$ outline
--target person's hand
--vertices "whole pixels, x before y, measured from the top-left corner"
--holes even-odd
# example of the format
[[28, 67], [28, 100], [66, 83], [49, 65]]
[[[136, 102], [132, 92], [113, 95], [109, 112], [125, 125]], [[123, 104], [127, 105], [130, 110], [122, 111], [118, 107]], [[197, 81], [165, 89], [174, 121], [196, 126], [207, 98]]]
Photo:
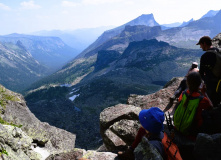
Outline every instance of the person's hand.
[[135, 158], [134, 159], [133, 149], [130, 147], [129, 147], [124, 151], [119, 151], [118, 153], [118, 157], [122, 160], [134, 160]]

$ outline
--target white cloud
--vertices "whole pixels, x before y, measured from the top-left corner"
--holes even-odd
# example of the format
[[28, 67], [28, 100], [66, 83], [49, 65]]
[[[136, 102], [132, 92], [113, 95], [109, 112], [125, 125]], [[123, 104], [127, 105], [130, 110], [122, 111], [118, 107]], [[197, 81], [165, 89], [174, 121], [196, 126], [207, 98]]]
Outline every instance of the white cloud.
[[22, 9], [37, 9], [41, 8], [41, 6], [36, 4], [35, 3], [33, 0], [29, 1], [27, 1], [29, 2], [25, 1], [21, 3]]
[[69, 1], [62, 1], [62, 6], [65, 7], [73, 7], [77, 6], [77, 3]]
[[4, 3], [0, 3], [0, 9], [5, 10], [10, 10], [10, 6], [9, 8], [8, 6], [3, 4]]

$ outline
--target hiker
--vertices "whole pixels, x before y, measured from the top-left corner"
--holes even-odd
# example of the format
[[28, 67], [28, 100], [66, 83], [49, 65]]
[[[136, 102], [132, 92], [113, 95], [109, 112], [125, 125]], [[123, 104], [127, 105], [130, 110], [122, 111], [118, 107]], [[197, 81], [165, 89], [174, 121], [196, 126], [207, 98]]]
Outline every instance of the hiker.
[[200, 92], [200, 87], [202, 80], [200, 74], [197, 72], [191, 72], [187, 77], [187, 85], [188, 89], [183, 92], [180, 96], [178, 102], [179, 100], [179, 104], [175, 110], [174, 117], [174, 125], [176, 129], [177, 130], [183, 134], [194, 140], [203, 122], [202, 111], [205, 110], [211, 110], [213, 106], [207, 96]]
[[200, 87], [202, 80], [200, 75], [199, 72], [191, 72], [187, 77], [187, 87], [188, 89], [186, 90], [180, 95], [178, 105], [175, 106], [175, 112], [173, 117], [174, 121], [174, 127], [175, 133], [174, 142], [178, 145], [182, 158], [190, 160], [190, 159], [194, 159], [193, 155], [194, 145], [198, 133], [201, 132], [202, 128], [201, 129], [203, 122], [203, 117], [202, 113], [206, 110], [212, 110], [212, 105], [210, 101], [207, 97], [207, 96], [200, 92]]
[[139, 114], [139, 120], [142, 126], [139, 130], [133, 143], [127, 150], [123, 152], [121, 151], [118, 152], [118, 157], [123, 160], [132, 160], [135, 158], [133, 152], [134, 150], [138, 145], [141, 141], [144, 136], [149, 140], [148, 142], [157, 149], [157, 150], [162, 157], [164, 157], [164, 151], [163, 146], [161, 141], [162, 141], [164, 135], [162, 131], [163, 131], [163, 128], [164, 114], [160, 109], [156, 107], [151, 107], [153, 108], [142, 110]]
[[[219, 79], [219, 78], [214, 75], [213, 71], [212, 71], [215, 65], [217, 60], [216, 56], [216, 52], [218, 52], [220, 51], [216, 48], [212, 46], [212, 41], [210, 37], [208, 36], [202, 36], [199, 41], [196, 45], [200, 45], [200, 47], [203, 51], [207, 51], [201, 56], [200, 63], [200, 69], [199, 71], [202, 78], [206, 86], [206, 91], [208, 95], [208, 96], [212, 102], [214, 107], [217, 107], [220, 103], [221, 99], [221, 95], [219, 95], [216, 91], [217, 86]], [[219, 73], [221, 69], [220, 67], [219, 71]]]
[[177, 97], [178, 99], [179, 97], [183, 91], [187, 89], [186, 80], [186, 78], [188, 75], [189, 74], [192, 72], [199, 72], [198, 65], [198, 63], [197, 62], [193, 62], [190, 68], [184, 78], [180, 83], [180, 84], [177, 89], [174, 93], [174, 95], [173, 96], [169, 98], [169, 102], [168, 104], [163, 111], [164, 112], [168, 111], [172, 106], [175, 99], [176, 101]]

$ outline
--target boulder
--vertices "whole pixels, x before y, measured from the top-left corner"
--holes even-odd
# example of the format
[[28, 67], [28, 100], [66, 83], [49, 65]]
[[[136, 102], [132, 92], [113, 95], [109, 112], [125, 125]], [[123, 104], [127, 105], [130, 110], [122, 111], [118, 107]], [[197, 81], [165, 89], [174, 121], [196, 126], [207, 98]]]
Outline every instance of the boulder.
[[[11, 131], [13, 136], [15, 140], [7, 142], [10, 144], [6, 151], [11, 149], [16, 151], [17, 150], [24, 150], [18, 153], [24, 153], [28, 157], [25, 152], [31, 145], [30, 143], [36, 144], [38, 146], [42, 148], [51, 154], [70, 151], [70, 150], [74, 149], [76, 136], [73, 134], [62, 129], [51, 126], [47, 123], [39, 121], [29, 109], [26, 105], [25, 101], [22, 95], [13, 92], [7, 89], [0, 85], [0, 106], [1, 110], [0, 115], [1, 122], [9, 125], [3, 128], [7, 128], [7, 132]], [[21, 136], [25, 135], [29, 138], [23, 143]], [[5, 133], [5, 129], [4, 131], [2, 126], [0, 132]], [[20, 138], [19, 145], [17, 145], [17, 139]], [[12, 130], [12, 126], [16, 126]], [[34, 156], [31, 153], [30, 156]], [[26, 134], [21, 134], [24, 132]], [[20, 145], [22, 146], [20, 149]]]
[[194, 151], [195, 158], [201, 160], [217, 160], [221, 159], [221, 136], [220, 132], [219, 134], [207, 135], [209, 134], [200, 133], [197, 137], [195, 146]]
[[153, 145], [149, 143], [148, 139], [145, 137], [143, 137], [141, 142], [139, 144], [135, 149], [134, 152], [135, 160], [163, 160], [162, 156], [160, 154], [157, 150]]
[[120, 150], [124, 148], [128, 145], [131, 145], [134, 140], [140, 125], [138, 121], [138, 115], [141, 110], [139, 107], [137, 107], [130, 105], [122, 104], [118, 104], [118, 105], [111, 107], [105, 109], [100, 115], [100, 132], [103, 139], [103, 142], [108, 151], [113, 151]]

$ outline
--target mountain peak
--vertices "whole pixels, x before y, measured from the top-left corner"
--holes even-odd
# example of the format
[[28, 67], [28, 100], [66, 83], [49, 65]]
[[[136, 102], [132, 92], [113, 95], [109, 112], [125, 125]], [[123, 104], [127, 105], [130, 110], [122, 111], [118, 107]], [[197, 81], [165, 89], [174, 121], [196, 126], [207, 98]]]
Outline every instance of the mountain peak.
[[155, 26], [159, 26], [159, 25], [155, 20], [153, 15], [152, 13], [150, 14], [142, 14], [142, 15], [127, 23], [124, 25], [130, 25], [132, 26], [137, 25], [141, 25], [152, 26], [150, 27]]
[[216, 10], [211, 10], [209, 11], [204, 15], [199, 19], [201, 19], [207, 17], [212, 17], [216, 15], [219, 11], [219, 10], [214, 11]]

